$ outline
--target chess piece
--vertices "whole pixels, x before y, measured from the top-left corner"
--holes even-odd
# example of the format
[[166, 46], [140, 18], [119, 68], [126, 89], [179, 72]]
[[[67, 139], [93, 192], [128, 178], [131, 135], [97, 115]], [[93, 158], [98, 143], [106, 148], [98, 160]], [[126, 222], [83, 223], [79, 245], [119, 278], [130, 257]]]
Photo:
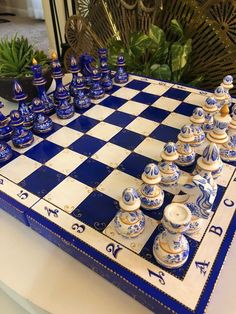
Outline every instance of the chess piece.
[[129, 76], [125, 69], [125, 61], [123, 56], [121, 55], [120, 54], [117, 58], [117, 70], [114, 79], [117, 84], [123, 84], [128, 82]]
[[86, 89], [89, 90], [92, 84], [92, 73], [94, 68], [93, 68], [92, 64], [95, 60], [93, 57], [86, 53], [82, 54], [81, 54], [79, 58], [79, 66], [81, 70], [82, 75], [83, 75], [85, 86]]
[[18, 109], [21, 114], [23, 118], [24, 122], [23, 124], [26, 129], [31, 129], [33, 126], [34, 119], [34, 115], [31, 110], [29, 106], [25, 103], [25, 98], [26, 100], [27, 96], [23, 91], [21, 86], [15, 79], [13, 89], [13, 100], [17, 101], [18, 103]]
[[45, 113], [47, 114], [51, 114], [53, 111], [54, 113], [54, 105], [53, 101], [51, 97], [47, 95], [45, 88], [46, 83], [46, 79], [43, 77], [42, 72], [42, 67], [41, 65], [37, 63], [37, 60], [33, 58], [32, 63], [31, 69], [33, 73], [34, 78], [33, 81], [33, 85], [37, 88], [38, 96], [43, 103], [45, 108]]
[[158, 264], [171, 269], [178, 268], [182, 266], [187, 260], [189, 255], [189, 245], [187, 239], [184, 234], [188, 229], [190, 224], [191, 218], [191, 213], [189, 209], [184, 204], [178, 203], [172, 203], [165, 207], [163, 216], [162, 221], [163, 226], [165, 230], [162, 233], [158, 234], [154, 241], [153, 248], [153, 254]]
[[202, 226], [203, 220], [208, 218], [211, 212], [216, 195], [214, 192], [214, 187], [204, 178], [198, 174], [197, 175], [189, 177], [191, 179], [181, 186], [182, 192], [186, 193], [188, 196], [187, 200], [183, 203], [190, 209], [192, 215], [190, 224], [189, 228], [186, 232], [186, 234], [191, 234], [199, 232]]
[[97, 68], [92, 70], [92, 83], [90, 91], [90, 97], [93, 99], [100, 99], [104, 97], [105, 93], [105, 92], [102, 86], [101, 85], [101, 81], [100, 83], [101, 77], [101, 73], [99, 72]]
[[232, 118], [228, 126], [228, 135], [231, 136], [236, 134], [236, 104], [235, 104], [232, 109], [231, 116]]
[[29, 146], [33, 143], [34, 139], [33, 134], [30, 130], [25, 129], [24, 124], [24, 120], [21, 114], [18, 110], [12, 110], [10, 114], [11, 126], [12, 126], [14, 130], [12, 138], [13, 145], [16, 147], [20, 148], [24, 148]]
[[176, 143], [177, 151], [179, 155], [177, 160], [175, 162], [177, 165], [182, 166], [189, 166], [193, 164], [195, 160], [196, 155], [193, 149], [190, 144], [194, 141], [194, 137], [192, 129], [190, 125], [185, 125], [181, 128], [179, 136], [178, 137], [178, 142]]
[[207, 139], [211, 142], [218, 144], [223, 144], [227, 142], [228, 140], [228, 136], [226, 132], [227, 129], [231, 120], [231, 118], [229, 114], [229, 110], [228, 105], [225, 104], [220, 110], [221, 111], [214, 115], [214, 126], [213, 130], [208, 133], [207, 134]]
[[220, 156], [223, 161], [230, 162], [236, 161], [236, 134], [234, 135], [229, 136], [229, 140], [220, 147]]
[[45, 108], [44, 104], [40, 98], [34, 98], [32, 101], [32, 109], [35, 115], [35, 117], [33, 127], [33, 131], [38, 134], [51, 132], [50, 131], [53, 129], [53, 124], [51, 118], [46, 115], [45, 112]]
[[143, 209], [150, 210], [154, 210], [158, 209], [162, 206], [164, 199], [164, 193], [161, 188], [157, 185], [161, 180], [161, 175], [160, 173], [157, 165], [153, 163], [151, 163], [146, 166], [142, 175], [142, 178], [143, 182], [139, 191], [139, 196], [141, 200], [141, 206]]
[[161, 154], [162, 161], [159, 164], [159, 169], [161, 173], [161, 184], [164, 186], [172, 186], [177, 184], [180, 175], [180, 171], [177, 165], [173, 162], [177, 160], [179, 156], [177, 152], [176, 145], [172, 142], [167, 142], [164, 147], [164, 151]]
[[76, 58], [73, 55], [70, 60], [70, 65], [68, 71], [68, 72], [72, 73], [72, 78], [71, 82], [69, 86], [70, 95], [74, 97], [76, 97], [77, 93], [78, 83], [79, 78], [78, 74], [80, 71]]
[[214, 117], [213, 119], [214, 114], [218, 111], [217, 102], [214, 97], [207, 97], [207, 98], [204, 105], [203, 104], [203, 108], [205, 115], [205, 119], [204, 123], [202, 127], [203, 131], [207, 133], [207, 132], [211, 131], [214, 127]]
[[215, 179], [221, 175], [223, 168], [223, 164], [221, 159], [219, 150], [216, 144], [214, 143], [210, 143], [204, 150], [202, 156], [198, 158], [197, 163], [196, 171], [199, 173], [203, 170], [203, 171], [207, 171], [212, 173], [212, 177]]
[[145, 225], [145, 217], [140, 208], [140, 203], [141, 205], [140, 199], [137, 192], [134, 188], [130, 187], [123, 191], [121, 200], [119, 202], [120, 209], [116, 215], [114, 221], [116, 231], [121, 235], [128, 238], [132, 238], [136, 237], [142, 233], [144, 229]]
[[100, 63], [101, 79], [101, 85], [105, 91], [108, 91], [112, 89], [113, 85], [111, 74], [110, 70], [108, 66], [108, 62], [107, 49], [105, 48], [100, 48], [98, 51], [99, 59]]
[[222, 109], [221, 108], [225, 103], [226, 94], [224, 89], [223, 86], [218, 86], [214, 91], [214, 98], [216, 99], [217, 103], [218, 109]]
[[9, 145], [5, 142], [0, 140], [0, 163], [2, 163], [7, 161], [11, 158], [13, 153], [12, 154], [12, 150], [10, 146], [11, 145]]
[[77, 109], [85, 109], [90, 107], [91, 105], [91, 100], [87, 94], [85, 94], [85, 88], [84, 83], [82, 79], [83, 78], [78, 78], [77, 83], [77, 92], [74, 98], [74, 104]]
[[228, 105], [231, 106], [232, 102], [232, 97], [230, 95], [229, 91], [234, 87], [233, 82], [233, 77], [230, 75], [228, 75], [223, 78], [223, 83], [222, 81], [221, 85], [224, 89], [226, 97], [228, 100]]
[[[0, 110], [0, 140], [8, 141], [10, 138], [13, 132], [13, 130], [11, 126], [9, 124], [9, 120], [7, 116], [5, 116]], [[0, 101], [0, 109], [3, 108], [4, 104]]]
[[55, 96], [57, 98], [58, 102], [58, 103], [56, 107], [56, 112], [57, 116], [61, 119], [67, 119], [71, 118], [74, 114], [74, 108], [73, 104], [69, 103], [68, 100], [68, 95], [66, 90], [64, 86], [63, 85], [59, 85], [61, 86], [58, 86]]
[[198, 108], [195, 108], [191, 117], [190, 116], [190, 120], [192, 123], [191, 125], [194, 137], [194, 140], [191, 146], [195, 147], [199, 146], [204, 142], [205, 138], [205, 134], [201, 127], [205, 121], [204, 112], [202, 108], [200, 107], [196, 107]]

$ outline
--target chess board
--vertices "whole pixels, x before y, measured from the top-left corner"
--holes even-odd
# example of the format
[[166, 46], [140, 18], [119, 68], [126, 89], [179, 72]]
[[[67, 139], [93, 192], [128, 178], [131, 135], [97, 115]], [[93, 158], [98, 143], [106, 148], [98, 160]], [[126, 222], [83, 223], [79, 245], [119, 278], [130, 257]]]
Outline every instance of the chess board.
[[[13, 149], [13, 159], [0, 165], [0, 206], [12, 215], [138, 300], [154, 312], [165, 313], [203, 313], [207, 305], [234, 234], [236, 222], [235, 210], [236, 164], [225, 164], [222, 176], [217, 180], [218, 192], [210, 218], [206, 220], [202, 229], [198, 234], [187, 236], [190, 247], [190, 254], [185, 266], [175, 270], [166, 269], [158, 265], [153, 256], [152, 247], [155, 236], [163, 231], [161, 220], [165, 206], [182, 197], [179, 188], [165, 189], [164, 205], [157, 211], [144, 211], [146, 222], [145, 231], [139, 237], [129, 240], [117, 234], [114, 228], [114, 217], [118, 210], [118, 201], [123, 190], [130, 186], [139, 188], [141, 181], [141, 175], [146, 164], [160, 161], [160, 154], [166, 141], [177, 141], [177, 136], [181, 127], [187, 124], [194, 108], [202, 105], [210, 93], [188, 87], [132, 75], [126, 85], [117, 85], [99, 101], [95, 101], [89, 109], [77, 111], [71, 119], [61, 121], [55, 114], [51, 115], [54, 125], [53, 131], [48, 134], [36, 136], [33, 145], [24, 149], [17, 149], [9, 142]], [[193, 166], [181, 169], [183, 175], [193, 172], [196, 162]], [[205, 144], [195, 150], [198, 157], [202, 154]]]

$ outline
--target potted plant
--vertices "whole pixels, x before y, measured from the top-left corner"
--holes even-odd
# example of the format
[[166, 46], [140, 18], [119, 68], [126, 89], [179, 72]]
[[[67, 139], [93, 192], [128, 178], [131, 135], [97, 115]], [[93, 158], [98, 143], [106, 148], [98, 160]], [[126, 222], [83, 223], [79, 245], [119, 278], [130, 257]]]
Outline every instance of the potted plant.
[[33, 58], [37, 60], [38, 63], [42, 65], [44, 78], [47, 80], [46, 90], [50, 87], [52, 80], [50, 71], [49, 66], [49, 60], [46, 54], [42, 51], [35, 49], [33, 45], [29, 44], [28, 39], [22, 36], [20, 37], [16, 35], [11, 38], [5, 37], [0, 40], [0, 96], [8, 100], [12, 101], [12, 95], [13, 83], [14, 79], [17, 79], [23, 88], [24, 92], [28, 94], [28, 100], [32, 100], [37, 94], [36, 88], [32, 84], [33, 77], [31, 69], [32, 62]]

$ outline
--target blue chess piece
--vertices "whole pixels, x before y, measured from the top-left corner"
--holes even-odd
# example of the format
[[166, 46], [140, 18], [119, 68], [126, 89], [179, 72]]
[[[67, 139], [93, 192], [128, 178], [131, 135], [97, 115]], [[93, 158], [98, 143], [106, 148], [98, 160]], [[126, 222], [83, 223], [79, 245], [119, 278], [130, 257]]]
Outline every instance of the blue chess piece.
[[93, 82], [90, 91], [90, 95], [92, 99], [99, 99], [105, 96], [105, 92], [102, 86], [101, 85], [101, 74], [98, 70], [97, 68], [92, 71], [92, 80]]
[[25, 129], [24, 125], [24, 120], [21, 113], [17, 110], [13, 110], [10, 114], [11, 123], [10, 121], [12, 128], [13, 126], [14, 132], [12, 138], [13, 145], [16, 147], [23, 148], [30, 146], [33, 142], [34, 140], [33, 133], [29, 130]]
[[81, 53], [79, 60], [79, 66], [81, 70], [82, 76], [83, 74], [86, 89], [88, 89], [91, 87], [92, 83], [92, 72], [94, 68], [92, 65], [92, 64], [95, 60], [93, 57], [86, 53], [82, 54]]
[[45, 108], [44, 104], [40, 98], [34, 98], [32, 101], [32, 109], [35, 115], [34, 123], [33, 127], [33, 131], [38, 134], [51, 132], [50, 131], [53, 129], [53, 123], [50, 117], [48, 117], [45, 113]]
[[77, 93], [74, 98], [74, 104], [77, 109], [82, 109], [89, 108], [91, 105], [91, 101], [87, 94], [85, 94], [85, 88], [83, 80], [80, 78], [78, 78], [77, 83]]
[[129, 76], [125, 69], [125, 61], [123, 56], [121, 55], [120, 54], [117, 58], [117, 70], [114, 78], [116, 83], [121, 84], [127, 83], [129, 78]]
[[56, 113], [58, 117], [62, 119], [66, 119], [71, 118], [74, 114], [74, 105], [68, 102], [67, 92], [64, 86], [62, 85], [61, 85], [57, 88], [56, 95], [57, 100], [58, 98], [58, 103], [56, 107]]
[[8, 161], [12, 156], [13, 155], [11, 147], [6, 142], [2, 141], [0, 141], [0, 163]]
[[[11, 126], [9, 125], [9, 121], [7, 116], [6, 116], [0, 111], [0, 140], [8, 141], [10, 138], [13, 132], [13, 130]], [[0, 100], [0, 109], [4, 106], [4, 105]]]
[[43, 77], [42, 72], [42, 66], [39, 64], [37, 62], [34, 58], [32, 64], [34, 65], [30, 66], [34, 76], [33, 83], [33, 85], [37, 88], [38, 96], [44, 104], [45, 108], [45, 113], [48, 114], [54, 112], [54, 104], [52, 98], [48, 96], [45, 89], [46, 79]]
[[113, 84], [111, 76], [111, 72], [108, 66], [108, 50], [105, 48], [100, 48], [99, 50], [98, 48], [98, 53], [100, 65], [100, 70], [102, 75], [101, 78], [101, 85], [104, 89], [106, 91], [112, 90]]
[[76, 59], [74, 56], [72, 56], [70, 62], [70, 66], [68, 70], [71, 74], [72, 72], [72, 78], [71, 82], [69, 86], [70, 95], [73, 97], [74, 97], [78, 94], [77, 93], [78, 82], [77, 82], [79, 78], [78, 74], [80, 71], [80, 69]]
[[31, 129], [33, 126], [34, 119], [34, 115], [31, 110], [29, 106], [25, 103], [25, 98], [26, 100], [27, 96], [23, 91], [21, 86], [15, 79], [13, 87], [13, 100], [17, 101], [18, 103], [18, 109], [21, 114], [23, 118], [24, 122], [23, 124], [26, 129]]

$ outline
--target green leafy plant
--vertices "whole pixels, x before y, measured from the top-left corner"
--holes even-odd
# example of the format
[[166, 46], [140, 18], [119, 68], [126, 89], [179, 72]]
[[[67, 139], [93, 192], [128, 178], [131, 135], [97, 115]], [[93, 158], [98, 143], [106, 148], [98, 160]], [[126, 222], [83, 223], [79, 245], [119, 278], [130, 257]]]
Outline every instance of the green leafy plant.
[[17, 78], [27, 76], [32, 76], [32, 72], [30, 67], [32, 63], [34, 57], [40, 65], [44, 68], [48, 67], [48, 58], [46, 54], [42, 51], [35, 49], [33, 45], [29, 44], [28, 39], [22, 36], [20, 38], [16, 35], [11, 38], [5, 37], [0, 40], [0, 77], [15, 77]]
[[192, 85], [196, 85], [202, 81], [203, 77], [192, 78], [191, 71], [191, 63], [192, 39], [185, 36], [184, 31], [181, 25], [176, 19], [171, 20], [169, 32], [174, 36], [175, 40], [169, 41], [166, 38], [166, 34], [162, 29], [155, 25], [151, 24], [148, 34], [145, 34], [141, 32], [134, 33], [129, 36], [128, 43], [125, 45], [122, 41], [112, 38], [108, 44], [109, 54], [109, 61], [112, 67], [116, 67], [117, 54], [123, 54], [126, 62], [126, 67], [129, 72], [149, 76], [160, 79], [176, 82], [181, 82], [188, 83]]

